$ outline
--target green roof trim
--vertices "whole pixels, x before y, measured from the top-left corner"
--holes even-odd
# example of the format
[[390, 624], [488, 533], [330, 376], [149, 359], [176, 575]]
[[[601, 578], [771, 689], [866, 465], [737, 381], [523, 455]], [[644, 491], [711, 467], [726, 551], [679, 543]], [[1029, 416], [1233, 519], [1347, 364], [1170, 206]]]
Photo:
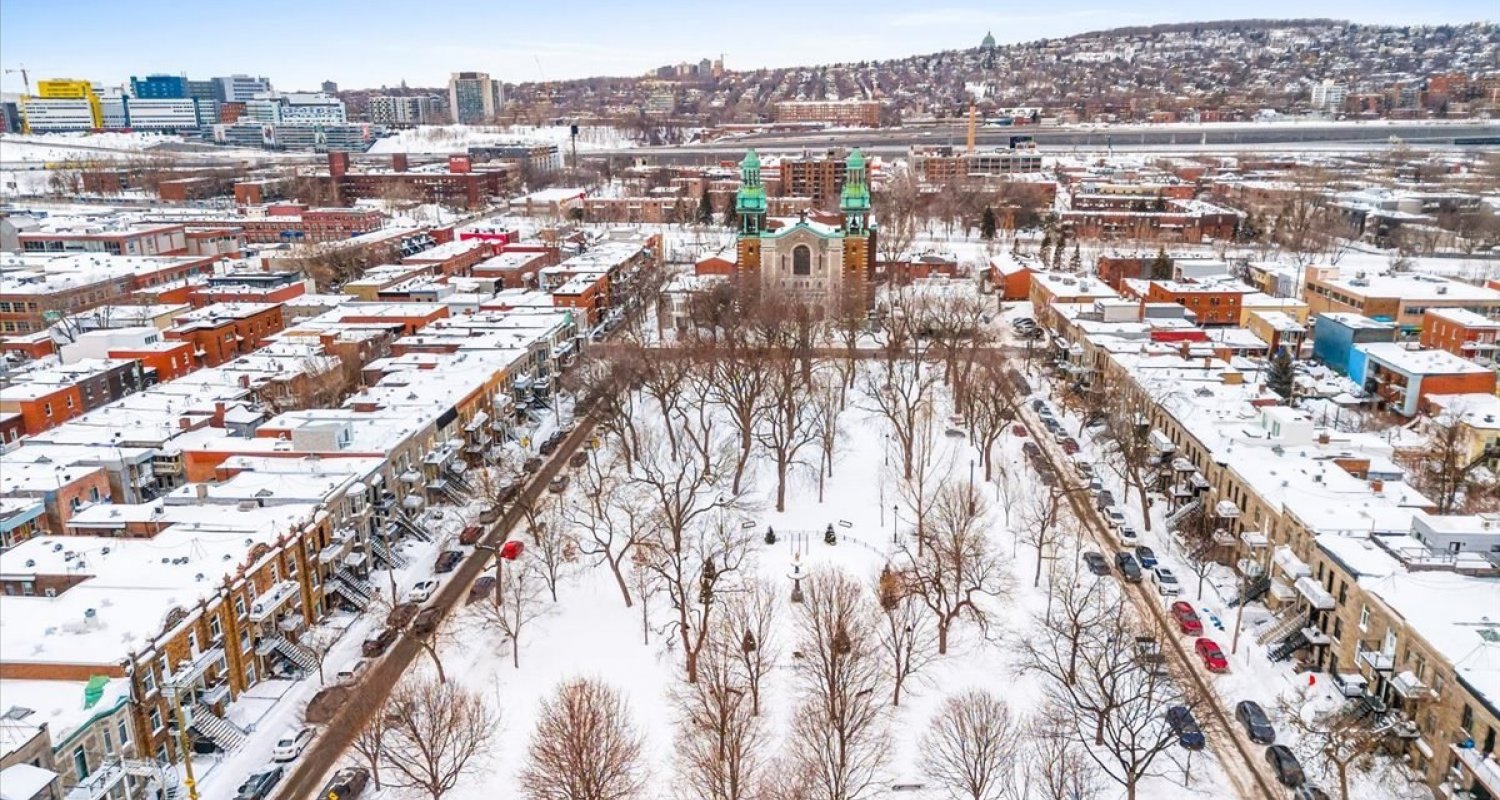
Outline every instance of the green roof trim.
[[100, 675], [94, 675], [89, 678], [85, 687], [84, 693], [85, 709], [93, 708], [99, 701], [102, 697], [105, 688], [109, 682], [110, 678]]

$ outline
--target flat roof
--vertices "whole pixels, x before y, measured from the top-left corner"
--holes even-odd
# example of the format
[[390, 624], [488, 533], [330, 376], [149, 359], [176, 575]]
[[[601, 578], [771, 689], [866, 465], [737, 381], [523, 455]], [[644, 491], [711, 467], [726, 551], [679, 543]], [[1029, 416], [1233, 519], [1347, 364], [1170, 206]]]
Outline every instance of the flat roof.
[[1354, 346], [1369, 356], [1396, 369], [1413, 375], [1448, 374], [1479, 374], [1489, 372], [1493, 370], [1443, 350], [1430, 349], [1416, 350], [1409, 349], [1400, 343], [1392, 342], [1361, 343]]

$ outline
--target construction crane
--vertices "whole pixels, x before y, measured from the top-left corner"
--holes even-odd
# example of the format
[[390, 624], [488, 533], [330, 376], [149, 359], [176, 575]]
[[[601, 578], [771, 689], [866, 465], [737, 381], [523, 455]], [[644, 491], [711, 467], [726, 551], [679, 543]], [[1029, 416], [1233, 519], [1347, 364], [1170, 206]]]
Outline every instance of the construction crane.
[[8, 68], [3, 70], [4, 74], [18, 73], [22, 76], [27, 96], [31, 94], [31, 90], [29, 80], [29, 74], [24, 64], [20, 64], [17, 68]]

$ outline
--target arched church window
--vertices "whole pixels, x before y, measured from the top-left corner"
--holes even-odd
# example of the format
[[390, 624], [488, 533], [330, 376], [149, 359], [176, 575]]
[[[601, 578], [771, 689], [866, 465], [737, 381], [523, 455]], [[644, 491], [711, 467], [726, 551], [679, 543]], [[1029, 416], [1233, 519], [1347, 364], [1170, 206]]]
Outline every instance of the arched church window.
[[811, 252], [809, 247], [805, 245], [798, 245], [792, 250], [793, 270], [793, 275], [804, 276], [810, 275], [811, 261]]

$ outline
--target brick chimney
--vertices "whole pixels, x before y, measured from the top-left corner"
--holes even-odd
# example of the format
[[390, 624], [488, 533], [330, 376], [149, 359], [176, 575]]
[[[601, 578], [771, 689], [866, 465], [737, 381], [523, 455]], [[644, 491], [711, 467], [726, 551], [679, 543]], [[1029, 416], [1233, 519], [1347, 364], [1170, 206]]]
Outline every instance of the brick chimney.
[[225, 427], [226, 404], [221, 401], [216, 401], [214, 405], [214, 412], [210, 422], [211, 427], [220, 428]]
[[396, 153], [392, 155], [391, 167], [394, 172], [402, 173], [408, 171], [408, 154], [404, 153]]
[[335, 179], [343, 177], [348, 172], [349, 162], [349, 154], [346, 152], [330, 152], [328, 155], [328, 162], [330, 175]]

